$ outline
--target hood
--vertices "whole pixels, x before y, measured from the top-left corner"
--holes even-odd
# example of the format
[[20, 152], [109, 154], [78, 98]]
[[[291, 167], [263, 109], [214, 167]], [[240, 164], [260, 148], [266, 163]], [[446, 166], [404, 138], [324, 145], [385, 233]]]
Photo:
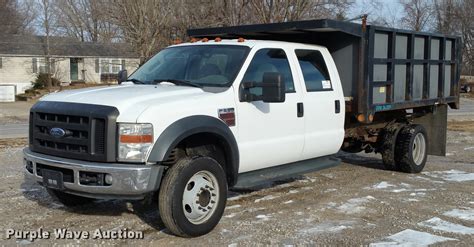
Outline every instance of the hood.
[[167, 84], [151, 85], [141, 85], [130, 84], [124, 85], [86, 88], [84, 89], [70, 90], [49, 94], [41, 98], [41, 101], [52, 101], [103, 105], [116, 107], [120, 113], [119, 120], [126, 122], [135, 122], [137, 118], [148, 106], [153, 105], [169, 103], [180, 101], [184, 101], [196, 97], [202, 97], [211, 93], [206, 92], [199, 88], [171, 85]]

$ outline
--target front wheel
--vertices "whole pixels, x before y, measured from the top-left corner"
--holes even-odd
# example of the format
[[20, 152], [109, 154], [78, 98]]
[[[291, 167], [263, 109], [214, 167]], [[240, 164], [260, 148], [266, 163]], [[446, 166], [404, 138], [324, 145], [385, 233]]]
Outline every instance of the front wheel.
[[422, 171], [426, 163], [427, 158], [428, 142], [426, 131], [422, 125], [408, 125], [403, 128], [398, 134], [395, 149], [395, 159], [398, 170], [409, 173], [418, 173]]
[[160, 215], [165, 225], [173, 234], [184, 237], [191, 237], [203, 235], [213, 230], [221, 218], [225, 208], [227, 193], [227, 185], [225, 173], [221, 165], [214, 159], [207, 157], [200, 157], [190, 158], [186, 157], [181, 159], [175, 164], [169, 168], [164, 177], [159, 193], [159, 209]]

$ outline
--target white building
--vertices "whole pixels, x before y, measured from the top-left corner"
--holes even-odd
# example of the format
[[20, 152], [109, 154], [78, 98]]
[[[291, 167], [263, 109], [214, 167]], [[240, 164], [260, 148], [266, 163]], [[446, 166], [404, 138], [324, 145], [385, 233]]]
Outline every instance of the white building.
[[[51, 72], [53, 76], [62, 82], [108, 83], [115, 83], [117, 74], [121, 69], [127, 69], [130, 75], [139, 65], [139, 58], [129, 45], [121, 43], [103, 43], [81, 42], [71, 38], [59, 37], [50, 37]], [[39, 73], [46, 73], [46, 67], [45, 59], [46, 49], [45, 36], [0, 35], [0, 85], [15, 85], [14, 89], [17, 94], [24, 93], [25, 89], [28, 89]]]

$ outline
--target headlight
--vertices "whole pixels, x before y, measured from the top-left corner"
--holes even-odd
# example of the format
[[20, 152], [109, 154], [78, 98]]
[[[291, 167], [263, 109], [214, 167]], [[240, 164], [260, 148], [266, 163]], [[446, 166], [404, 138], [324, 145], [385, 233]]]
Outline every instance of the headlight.
[[118, 144], [118, 161], [133, 162], [145, 162], [146, 155], [152, 146], [153, 142], [153, 126], [150, 124], [139, 124], [119, 123], [118, 128], [119, 143]]

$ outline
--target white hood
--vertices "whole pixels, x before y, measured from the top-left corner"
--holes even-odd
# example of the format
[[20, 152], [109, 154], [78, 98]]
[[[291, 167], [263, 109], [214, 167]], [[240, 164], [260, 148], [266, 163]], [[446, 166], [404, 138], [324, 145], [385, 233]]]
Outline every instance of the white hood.
[[52, 101], [103, 105], [116, 107], [120, 113], [119, 120], [126, 122], [135, 122], [138, 116], [149, 106], [188, 100], [195, 97], [202, 97], [211, 93], [205, 92], [201, 89], [197, 88], [164, 84], [156, 85], [124, 85], [88, 88], [85, 89], [71, 90], [54, 93], [49, 94], [41, 98], [41, 101]]

